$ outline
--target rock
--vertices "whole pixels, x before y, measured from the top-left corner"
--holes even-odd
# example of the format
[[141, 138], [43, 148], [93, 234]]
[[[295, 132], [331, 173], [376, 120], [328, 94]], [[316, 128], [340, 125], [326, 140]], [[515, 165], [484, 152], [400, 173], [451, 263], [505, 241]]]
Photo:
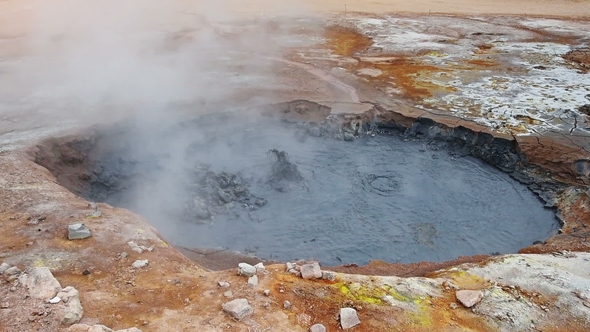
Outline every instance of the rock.
[[270, 290], [266, 289], [268, 290], [264, 290], [263, 293], [265, 296], [270, 296]]
[[236, 199], [232, 194], [228, 193], [221, 189], [218, 189], [217, 191], [217, 195], [220, 200], [224, 203], [228, 203], [232, 202]]
[[60, 302], [61, 302], [61, 298], [56, 296], [56, 297], [53, 298], [49, 300], [49, 303], [52, 304], [56, 304]]
[[113, 332], [113, 330], [103, 325], [96, 325], [90, 326], [86, 324], [75, 324], [70, 326], [67, 330], [69, 332]]
[[245, 276], [250, 277], [256, 274], [257, 271], [255, 267], [249, 264], [245, 263], [239, 263], [238, 266], [238, 275], [242, 275]]
[[360, 320], [358, 317], [356, 310], [352, 308], [341, 308], [340, 311], [340, 324], [343, 330], [344, 329], [348, 329], [356, 326], [360, 324]]
[[245, 317], [250, 315], [253, 313], [253, 309], [249, 304], [247, 299], [242, 298], [240, 299], [236, 299], [226, 303], [222, 305], [223, 311], [231, 316], [236, 319], [240, 320]]
[[309, 331], [312, 332], [326, 332], [327, 330], [325, 326], [321, 324], [316, 324], [312, 326], [311, 326]]
[[4, 302], [1, 304], [1, 308], [4, 309], [6, 309], [10, 307], [10, 304], [8, 302]]
[[248, 280], [248, 285], [254, 287], [256, 287], [258, 284], [258, 278], [255, 274], [254, 276], [251, 276]]
[[224, 296], [229, 298], [233, 297], [233, 292], [231, 291], [227, 291], [223, 293]]
[[118, 255], [122, 258], [126, 258], [130, 255], [126, 252], [123, 252]]
[[262, 198], [259, 198], [255, 200], [255, 205], [259, 207], [261, 207], [267, 204], [267, 203], [266, 199]]
[[283, 305], [284, 309], [288, 309], [287, 310], [291, 308], [291, 304], [290, 302], [286, 300], [287, 301], [284, 301]]
[[93, 218], [97, 218], [102, 216], [102, 212], [98, 207], [92, 211], [88, 216], [89, 217]]
[[304, 279], [310, 279], [314, 278], [318, 279], [322, 277], [322, 272], [319, 263], [315, 262], [311, 264], [305, 264], [300, 267], [301, 277]]
[[325, 280], [334, 281], [336, 277], [335, 274], [335, 272], [329, 271], [322, 271], [322, 276], [321, 278]]
[[149, 252], [153, 251], [154, 247], [153, 246], [149, 247], [146, 247], [142, 245], [138, 245], [137, 243], [133, 241], [129, 241], [127, 244], [131, 249], [133, 251], [141, 254], [142, 253], [145, 251], [149, 251]]
[[286, 271], [288, 272], [293, 269], [296, 269], [296, 263], [292, 263], [288, 262], [286, 264]]
[[220, 281], [219, 283], [218, 281], [218, 286], [221, 288], [226, 288], [230, 287], [230, 284], [229, 283], [224, 281]]
[[41, 299], [45, 301], [54, 298], [58, 292], [62, 290], [60, 283], [55, 279], [48, 267], [29, 267], [24, 274], [19, 277], [19, 283], [25, 287], [33, 298]]
[[59, 308], [58, 313], [61, 320], [61, 325], [71, 325], [77, 323], [82, 317], [84, 312], [79, 299], [79, 293], [74, 287], [68, 286], [59, 292], [57, 296], [62, 299], [65, 305]]
[[0, 275], [4, 274], [5, 271], [10, 268], [10, 265], [6, 263], [2, 263], [1, 265], [0, 263]]
[[478, 303], [483, 299], [483, 294], [481, 291], [471, 290], [460, 290], [456, 292], [456, 297], [459, 302], [464, 306], [467, 308], [471, 308], [472, 307]]
[[261, 262], [260, 262], [253, 266], [256, 268], [257, 272], [261, 272], [265, 271], [265, 267], [263, 263]]
[[21, 270], [18, 267], [14, 266], [13, 267], [9, 267], [9, 268], [5, 270], [3, 274], [7, 276], [13, 276], [21, 274]]
[[90, 231], [84, 224], [80, 223], [76, 223], [68, 226], [68, 239], [70, 240], [83, 239], [91, 237], [91, 233]]
[[145, 267], [149, 265], [149, 261], [147, 260], [136, 260], [132, 265], [133, 268], [141, 268]]
[[449, 307], [454, 310], [458, 308], [458, 305], [455, 303], [450, 303]]
[[353, 141], [354, 139], [354, 135], [352, 133], [348, 132], [344, 132], [344, 133], [343, 137], [344, 141]]

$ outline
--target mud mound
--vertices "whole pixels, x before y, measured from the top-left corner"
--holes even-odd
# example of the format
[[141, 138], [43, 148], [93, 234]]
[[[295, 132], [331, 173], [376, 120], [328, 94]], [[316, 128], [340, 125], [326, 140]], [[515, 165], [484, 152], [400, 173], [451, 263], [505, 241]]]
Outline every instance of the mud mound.
[[576, 63], [587, 70], [590, 69], [590, 48], [586, 47], [582, 48], [575, 49], [565, 54], [564, 57], [565, 59]]

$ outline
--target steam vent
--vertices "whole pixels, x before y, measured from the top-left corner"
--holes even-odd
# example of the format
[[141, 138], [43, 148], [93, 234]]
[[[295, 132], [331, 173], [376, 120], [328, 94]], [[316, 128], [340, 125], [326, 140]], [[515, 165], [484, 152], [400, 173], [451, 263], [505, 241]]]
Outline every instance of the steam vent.
[[557, 0], [352, 1], [225, 0], [221, 1], [4, 0], [0, 6], [0, 332], [187, 331], [357, 331], [473, 331], [590, 331], [590, 2]]

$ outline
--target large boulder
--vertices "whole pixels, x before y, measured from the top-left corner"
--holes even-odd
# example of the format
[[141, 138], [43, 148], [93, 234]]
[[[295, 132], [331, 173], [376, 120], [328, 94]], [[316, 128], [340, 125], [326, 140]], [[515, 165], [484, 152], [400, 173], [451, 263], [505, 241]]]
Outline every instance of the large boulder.
[[19, 283], [27, 289], [31, 297], [39, 299], [48, 300], [56, 296], [56, 294], [62, 290], [60, 283], [54, 277], [49, 268], [45, 267], [29, 267], [19, 278]]

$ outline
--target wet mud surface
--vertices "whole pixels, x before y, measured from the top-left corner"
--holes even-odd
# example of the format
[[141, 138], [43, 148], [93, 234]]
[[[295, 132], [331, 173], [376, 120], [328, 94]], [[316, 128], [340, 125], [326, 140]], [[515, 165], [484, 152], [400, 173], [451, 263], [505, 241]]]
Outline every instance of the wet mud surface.
[[262, 258], [283, 261], [298, 259], [318, 259], [325, 265], [365, 264], [374, 259], [392, 262], [444, 261], [467, 255], [517, 252], [521, 248], [554, 235], [558, 227], [553, 210], [546, 209], [534, 194], [502, 172], [474, 158], [454, 156], [435, 142], [404, 140], [396, 136], [380, 135], [363, 137], [350, 142], [307, 135], [301, 127], [269, 120], [225, 118], [222, 126], [212, 124], [220, 119], [206, 119], [167, 126], [123, 126], [102, 131], [89, 154], [88, 188], [81, 194], [91, 199], [130, 209], [144, 216], [171, 244], [186, 247], [220, 247], [256, 255]]

